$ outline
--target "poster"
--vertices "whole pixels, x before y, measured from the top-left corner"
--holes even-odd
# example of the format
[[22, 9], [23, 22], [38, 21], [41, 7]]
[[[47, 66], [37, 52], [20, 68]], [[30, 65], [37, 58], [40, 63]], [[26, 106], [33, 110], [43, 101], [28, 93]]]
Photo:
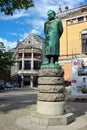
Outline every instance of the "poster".
[[71, 62], [72, 64], [72, 71], [71, 69], [72, 73], [71, 86], [71, 95], [79, 95], [80, 96], [87, 95], [87, 58], [73, 58]]

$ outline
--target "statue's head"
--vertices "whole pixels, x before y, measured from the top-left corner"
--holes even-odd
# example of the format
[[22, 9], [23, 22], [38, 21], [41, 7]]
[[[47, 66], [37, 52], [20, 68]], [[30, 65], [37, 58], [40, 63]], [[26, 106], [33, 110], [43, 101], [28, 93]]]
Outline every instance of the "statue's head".
[[50, 20], [54, 19], [56, 14], [55, 11], [51, 10], [50, 9], [47, 13], [49, 21]]

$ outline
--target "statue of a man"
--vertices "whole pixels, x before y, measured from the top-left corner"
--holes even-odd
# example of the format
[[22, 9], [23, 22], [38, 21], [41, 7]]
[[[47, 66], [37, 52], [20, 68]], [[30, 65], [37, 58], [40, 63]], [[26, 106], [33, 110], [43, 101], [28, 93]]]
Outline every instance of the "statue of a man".
[[56, 13], [52, 10], [49, 10], [47, 14], [48, 14], [48, 20], [49, 21], [45, 22], [44, 26], [45, 40], [45, 49], [44, 50], [45, 56], [48, 60], [48, 63], [53, 63], [58, 62], [58, 58], [60, 54], [60, 38], [63, 32], [63, 28], [62, 23], [60, 19], [56, 19], [55, 17]]

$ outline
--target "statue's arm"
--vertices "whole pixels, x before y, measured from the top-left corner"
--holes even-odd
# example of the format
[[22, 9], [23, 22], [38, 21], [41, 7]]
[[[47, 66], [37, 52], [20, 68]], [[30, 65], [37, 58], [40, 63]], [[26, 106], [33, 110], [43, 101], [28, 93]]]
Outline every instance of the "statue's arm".
[[48, 26], [48, 21], [44, 23], [44, 34], [47, 35], [48, 33], [48, 28], [47, 24]]
[[60, 38], [63, 32], [63, 27], [62, 22], [63, 21], [59, 20], [59, 26], [58, 24], [59, 28], [59, 36]]

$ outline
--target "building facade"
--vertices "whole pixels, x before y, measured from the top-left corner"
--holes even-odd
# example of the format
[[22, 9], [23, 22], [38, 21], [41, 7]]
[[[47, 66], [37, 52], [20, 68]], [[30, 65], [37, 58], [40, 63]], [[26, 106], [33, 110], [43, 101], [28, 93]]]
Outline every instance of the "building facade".
[[57, 13], [56, 17], [61, 19], [63, 24], [64, 31], [62, 37], [61, 35], [60, 44], [60, 63], [63, 65], [65, 73], [65, 80], [71, 80], [71, 59], [74, 57], [87, 57], [87, 5], [82, 6], [77, 8], [72, 9], [68, 9], [68, 8], [63, 11], [62, 10], [58, 13]]
[[38, 81], [38, 71], [40, 68], [43, 58], [43, 53], [44, 43], [44, 39], [39, 36], [34, 34], [30, 34], [26, 39], [21, 42], [18, 42], [16, 49], [16, 54], [15, 52], [13, 57], [16, 59], [17, 62], [14, 63], [14, 66], [12, 66], [11, 71], [11, 75], [13, 80], [15, 80], [19, 83], [21, 83], [21, 86], [27, 85], [31, 85], [29, 86], [34, 87], [32, 86], [37, 87]]

